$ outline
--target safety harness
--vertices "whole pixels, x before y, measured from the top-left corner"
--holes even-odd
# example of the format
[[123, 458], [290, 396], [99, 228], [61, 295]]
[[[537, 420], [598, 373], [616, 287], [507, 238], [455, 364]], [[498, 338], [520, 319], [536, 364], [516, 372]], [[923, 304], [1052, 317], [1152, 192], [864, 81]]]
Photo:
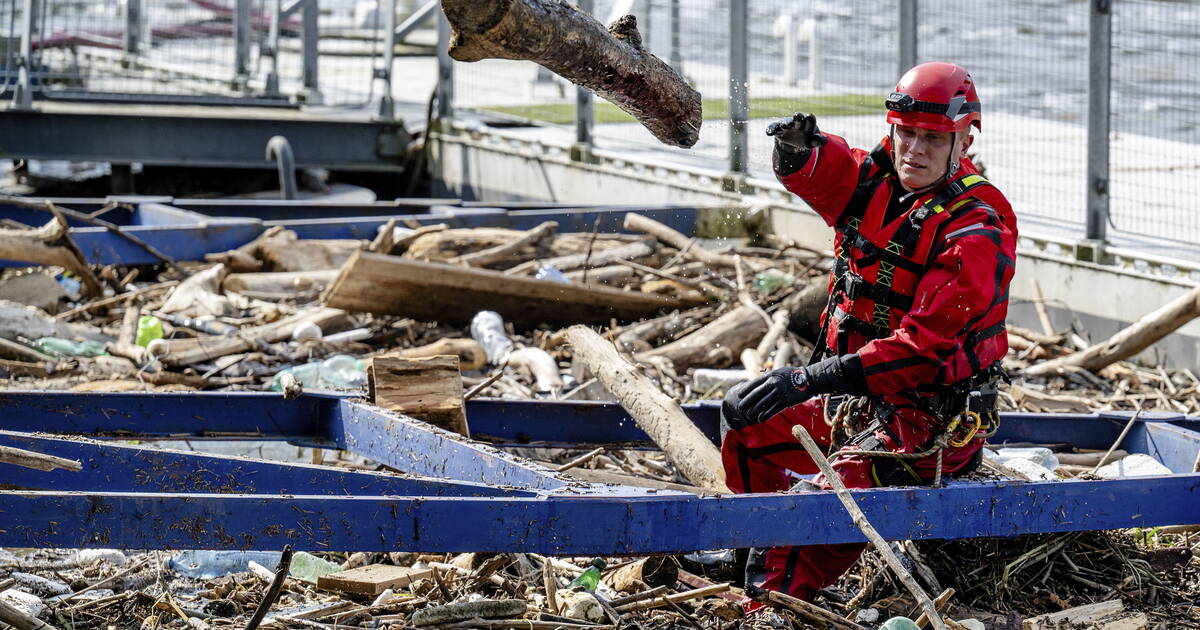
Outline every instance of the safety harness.
[[[941, 214], [950, 215], [981, 202], [968, 192], [990, 184], [979, 174], [966, 174], [947, 183], [933, 198], [909, 213], [882, 248], [859, 232], [866, 210], [878, 187], [895, 172], [887, 149], [881, 143], [861, 163], [857, 185], [836, 228], [841, 235], [826, 312], [810, 364], [820, 361], [831, 349], [842, 355], [848, 353], [851, 332], [870, 340], [890, 336], [892, 312], [906, 313], [912, 309], [915, 295], [894, 288], [895, 272], [899, 268], [919, 278], [929, 271], [934, 247], [917, 257], [922, 235], [930, 219]], [[1000, 424], [995, 412], [996, 386], [1004, 376], [998, 364], [981, 369], [963, 382], [935, 387], [924, 396], [915, 397], [912, 405], [941, 421], [934, 431], [934, 438], [917, 453], [897, 453], [884, 449], [879, 433], [888, 434], [887, 421], [898, 408], [878, 398], [837, 396], [826, 398], [826, 421], [832, 426], [834, 444], [840, 447], [829, 459], [842, 455], [871, 456], [875, 461], [873, 474], [879, 486], [906, 482], [926, 483], [907, 462], [935, 455], [938, 461], [933, 485], [941, 484], [943, 449], [964, 446], [972, 440], [992, 436]], [[842, 295], [852, 303], [864, 297], [874, 304], [869, 322], [837, 306]], [[970, 346], [1004, 331], [1003, 323], [973, 333], [965, 341]], [[837, 321], [836, 349], [828, 347], [829, 322]], [[874, 282], [853, 271], [878, 264]]]

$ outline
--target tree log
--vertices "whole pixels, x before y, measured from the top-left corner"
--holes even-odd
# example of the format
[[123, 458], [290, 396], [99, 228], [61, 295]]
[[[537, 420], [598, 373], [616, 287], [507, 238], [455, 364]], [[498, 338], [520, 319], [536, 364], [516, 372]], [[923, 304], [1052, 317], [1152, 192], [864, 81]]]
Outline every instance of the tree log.
[[339, 271], [336, 267], [328, 270], [321, 270], [294, 272], [254, 273], [239, 273], [227, 275], [221, 283], [221, 289], [225, 291], [259, 293], [288, 294], [292, 293], [321, 292], [336, 279]]
[[741, 306], [726, 313], [697, 331], [673, 342], [635, 356], [639, 361], [655, 357], [666, 357], [681, 371], [692, 366], [726, 367], [739, 357], [742, 350], [756, 344], [767, 333], [767, 327], [757, 311], [747, 306]]
[[503, 260], [528, 245], [536, 244], [543, 239], [549, 237], [557, 230], [558, 224], [553, 221], [546, 221], [509, 242], [477, 252], [462, 255], [452, 259], [448, 262], [477, 266], [485, 265]]
[[651, 556], [623, 566], [605, 578], [615, 591], [632, 593], [642, 589], [640, 582], [652, 587], [661, 586], [674, 586], [679, 576], [679, 567], [672, 558], [663, 556]]
[[659, 140], [670, 145], [688, 148], [697, 142], [702, 121], [701, 97], [678, 72], [643, 48], [634, 17], [626, 15], [606, 28], [594, 18], [561, 0], [443, 0], [442, 7], [451, 26], [450, 56], [459, 61], [469, 62], [492, 58], [533, 61], [606, 99], [636, 118]]
[[733, 256], [715, 253], [691, 242], [692, 239], [662, 223], [650, 218], [634, 213], [629, 213], [625, 215], [623, 226], [626, 230], [631, 230], [645, 233], [670, 246], [682, 251], [686, 250], [685, 255], [705, 263], [730, 267], [736, 267], [737, 263]]
[[461, 370], [480, 370], [487, 362], [486, 352], [480, 344], [472, 339], [458, 338], [444, 338], [432, 343], [418, 347], [390, 351], [380, 356], [387, 357], [424, 358], [442, 355], [455, 355], [459, 358]]
[[702, 307], [681, 312], [677, 312], [631, 325], [620, 332], [616, 339], [618, 348], [625, 352], [634, 353], [653, 350], [653, 343], [663, 338], [673, 338], [676, 334], [698, 325], [712, 314], [712, 308]]
[[69, 228], [61, 216], [57, 215], [40, 228], [24, 230], [12, 229], [0, 229], [0, 259], [59, 266], [78, 274], [84, 286], [84, 295], [97, 296], [102, 294], [102, 288], [97, 277], [93, 274], [86, 260], [70, 238]]
[[587, 327], [576, 324], [568, 329], [568, 337], [575, 354], [651, 438], [663, 451], [671, 462], [694, 484], [712, 492], [728, 493], [723, 468], [718, 450], [683, 413], [677, 404], [657, 388], [633, 366], [620, 357], [612, 344]]
[[1112, 363], [1131, 357], [1189, 322], [1200, 315], [1200, 288], [1196, 288], [1142, 317], [1139, 321], [1120, 331], [1105, 341], [1070, 355], [1037, 364], [1025, 369], [1023, 374], [1028, 377], [1039, 377], [1057, 374], [1067, 367], [1079, 367], [1095, 372]]
[[78, 461], [8, 446], [0, 446], [0, 462], [49, 472], [58, 469], [73, 471], [82, 471], [82, 464]]

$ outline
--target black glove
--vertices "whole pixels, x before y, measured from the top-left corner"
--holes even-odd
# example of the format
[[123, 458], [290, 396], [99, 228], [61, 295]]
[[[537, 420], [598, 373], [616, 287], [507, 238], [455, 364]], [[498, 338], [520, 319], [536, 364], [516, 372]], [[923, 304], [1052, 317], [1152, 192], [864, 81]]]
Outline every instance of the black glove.
[[795, 153], [806, 152], [812, 149], [826, 144], [827, 139], [817, 128], [815, 115], [796, 113], [792, 118], [771, 123], [766, 127], [766, 134], [775, 138], [776, 145], [780, 150]]
[[747, 383], [742, 390], [737, 408], [738, 414], [746, 425], [762, 423], [786, 409], [804, 402], [820, 394], [837, 392], [851, 394], [865, 393], [865, 377], [857, 354], [833, 356], [807, 367], [787, 367], [775, 369]]

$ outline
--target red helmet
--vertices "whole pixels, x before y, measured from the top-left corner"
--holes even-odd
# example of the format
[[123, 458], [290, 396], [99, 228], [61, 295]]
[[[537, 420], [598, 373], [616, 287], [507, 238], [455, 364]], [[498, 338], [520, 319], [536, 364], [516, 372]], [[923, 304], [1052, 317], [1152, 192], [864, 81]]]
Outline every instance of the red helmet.
[[981, 130], [981, 105], [972, 78], [965, 69], [955, 64], [943, 62], [928, 62], [917, 65], [903, 75], [886, 101], [888, 123], [917, 127], [938, 131], [951, 132], [966, 131], [971, 124]]

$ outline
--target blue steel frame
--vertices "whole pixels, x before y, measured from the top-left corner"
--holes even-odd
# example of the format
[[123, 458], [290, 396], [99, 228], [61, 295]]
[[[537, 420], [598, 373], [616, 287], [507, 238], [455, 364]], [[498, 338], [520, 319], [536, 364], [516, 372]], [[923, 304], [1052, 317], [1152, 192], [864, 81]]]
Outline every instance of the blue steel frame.
[[[526, 230], [550, 219], [559, 222], [559, 231], [591, 231], [599, 219], [599, 228], [606, 233], [621, 232], [624, 215], [632, 210], [662, 222], [686, 234], [692, 234], [700, 210], [695, 206], [617, 206], [533, 208], [514, 209], [463, 204], [455, 200], [400, 200], [363, 204], [326, 204], [303, 202], [228, 200], [180, 200], [152, 197], [117, 197], [132, 209], [118, 208], [101, 217], [177, 261], [203, 261], [205, 254], [222, 252], [246, 244], [271, 227], [281, 226], [294, 230], [301, 239], [375, 239], [378, 229], [394, 218], [401, 225], [445, 223], [457, 228], [498, 227]], [[69, 219], [72, 237], [91, 264], [140, 265], [160, 262], [140, 247], [102, 227], [86, 226]], [[39, 226], [51, 219], [48, 213], [0, 200], [0, 217]], [[56, 205], [89, 212], [103, 205], [99, 199], [53, 199]], [[29, 265], [23, 262], [0, 260], [0, 266]], [[198, 213], [199, 209], [222, 216]], [[272, 217], [269, 221], [254, 217]]]
[[[500, 450], [346, 396], [313, 392], [291, 401], [266, 393], [110, 394], [0, 391], [0, 444], [80, 460], [84, 471], [41, 472], [0, 463], [0, 547], [228, 548], [391, 551], [527, 551], [561, 555], [632, 555], [733, 547], [863, 541], [833, 494], [820, 492], [717, 496], [581, 482]], [[945, 539], [1200, 523], [1200, 475], [1192, 472], [1200, 446], [1200, 418], [1143, 413], [1120, 446], [1154, 456], [1178, 474], [1118, 480], [1052, 482], [954, 481], [944, 488], [889, 488], [854, 491], [854, 497], [884, 536], [891, 539]], [[647, 436], [614, 404], [486, 400], [469, 401], [467, 412], [473, 435], [503, 446], [647, 445]], [[225, 439], [283, 440], [308, 446], [347, 449], [403, 472], [370, 472], [152, 449], [120, 440]], [[1045, 415], [1004, 413], [1000, 441], [1073, 442], [1081, 447], [1108, 448], [1130, 417], [1122, 413]], [[685, 412], [707, 436], [717, 437], [717, 405], [703, 403], [685, 406]]]

